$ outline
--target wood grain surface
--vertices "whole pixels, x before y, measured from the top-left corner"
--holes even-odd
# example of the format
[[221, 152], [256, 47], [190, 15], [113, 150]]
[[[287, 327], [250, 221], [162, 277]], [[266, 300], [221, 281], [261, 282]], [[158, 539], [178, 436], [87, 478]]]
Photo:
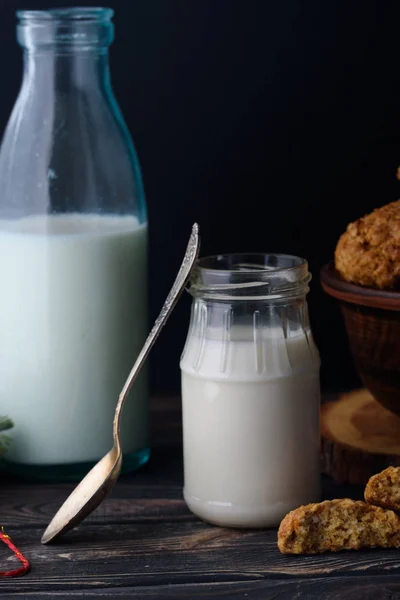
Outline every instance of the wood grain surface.
[[[182, 458], [179, 404], [169, 399], [154, 403], [153, 418], [153, 455], [149, 464], [138, 473], [121, 479], [112, 495], [92, 516], [54, 545], [41, 546], [40, 537], [49, 520], [73, 486], [69, 484], [40, 484], [24, 483], [2, 476], [0, 492], [0, 522], [32, 562], [32, 573], [20, 578], [0, 580], [0, 600], [19, 598], [132, 598], [283, 599], [387, 599], [400, 598], [400, 550], [375, 550], [304, 557], [280, 555], [276, 546], [276, 530], [238, 530], [217, 528], [200, 521], [189, 512], [182, 499]], [[329, 478], [323, 478], [324, 496], [328, 498], [343, 496], [361, 498], [362, 488], [335, 485]], [[12, 568], [15, 559], [7, 554], [7, 549], [0, 548], [0, 564]]]
[[374, 399], [368, 390], [364, 388], [341, 394], [334, 401], [323, 403], [321, 414], [322, 454], [322, 469], [324, 473], [329, 475], [338, 483], [350, 483], [364, 486], [372, 475], [390, 466], [400, 466], [400, 419]]

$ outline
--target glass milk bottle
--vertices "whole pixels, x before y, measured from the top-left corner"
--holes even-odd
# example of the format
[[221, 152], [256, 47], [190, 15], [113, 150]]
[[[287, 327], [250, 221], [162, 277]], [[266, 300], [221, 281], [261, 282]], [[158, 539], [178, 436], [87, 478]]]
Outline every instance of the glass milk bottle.
[[306, 260], [286, 255], [249, 255], [217, 256], [200, 260], [192, 276], [190, 291], [193, 297], [191, 320], [185, 348], [181, 359], [184, 457], [184, 498], [189, 508], [202, 519], [221, 526], [244, 527], [276, 527], [287, 512], [302, 504], [318, 501], [320, 492], [319, 434], [319, 356], [310, 331], [306, 299], [310, 277]]
[[[23, 11], [18, 13], [18, 40], [23, 49], [24, 69], [22, 86], [4, 135], [0, 155], [0, 279], [2, 283], [0, 298], [0, 409], [16, 423], [11, 433], [12, 441], [4, 463], [9, 470], [23, 475], [56, 478], [79, 478], [111, 448], [113, 414], [118, 395], [147, 334], [146, 313], [147, 227], [146, 206], [139, 166], [130, 136], [111, 89], [107, 50], [113, 39], [112, 10], [100, 8], [71, 8], [45, 11]], [[142, 375], [133, 389], [122, 420], [124, 471], [133, 470], [148, 459], [146, 375]]]

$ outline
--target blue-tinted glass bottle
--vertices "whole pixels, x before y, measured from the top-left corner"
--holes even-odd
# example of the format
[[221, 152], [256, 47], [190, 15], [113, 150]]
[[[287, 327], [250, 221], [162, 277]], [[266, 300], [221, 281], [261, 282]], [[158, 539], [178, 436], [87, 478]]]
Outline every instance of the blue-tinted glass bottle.
[[[104, 8], [72, 8], [59, 10], [18, 12], [18, 39], [24, 51], [24, 72], [22, 86], [4, 135], [0, 153], [0, 278], [2, 282], [0, 301], [0, 412], [10, 416], [16, 425], [10, 433], [12, 441], [3, 463], [8, 470], [28, 476], [60, 479], [80, 477], [112, 447], [112, 418], [118, 395], [147, 333], [147, 214], [140, 169], [132, 141], [112, 91], [108, 63], [108, 48], [113, 38], [112, 10]], [[122, 437], [125, 472], [145, 463], [148, 457], [147, 377], [143, 372], [133, 389], [122, 418]]]

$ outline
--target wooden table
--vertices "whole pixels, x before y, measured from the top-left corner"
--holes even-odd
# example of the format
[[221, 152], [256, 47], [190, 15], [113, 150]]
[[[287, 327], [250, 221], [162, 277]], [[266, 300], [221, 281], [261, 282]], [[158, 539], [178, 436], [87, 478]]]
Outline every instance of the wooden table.
[[[56, 545], [44, 546], [40, 544], [41, 533], [58, 507], [73, 487], [69, 484], [40, 484], [24, 483], [2, 476], [0, 492], [0, 522], [31, 561], [32, 569], [28, 575], [18, 578], [0, 580], [0, 600], [23, 598], [133, 598], [149, 599], [172, 598], [239, 599], [357, 599], [372, 600], [400, 598], [400, 550], [351, 552], [310, 557], [283, 557], [276, 548], [276, 530], [245, 531], [217, 528], [201, 522], [188, 511], [182, 499], [182, 458], [179, 402], [171, 400], [153, 402], [153, 454], [150, 463], [136, 474], [121, 479], [111, 497], [84, 523], [68, 534]], [[361, 498], [361, 490], [354, 488], [337, 488], [325, 478], [324, 483], [324, 497], [345, 496]], [[0, 545], [0, 568], [12, 569], [15, 561], [11, 556], [7, 562], [7, 547]]]

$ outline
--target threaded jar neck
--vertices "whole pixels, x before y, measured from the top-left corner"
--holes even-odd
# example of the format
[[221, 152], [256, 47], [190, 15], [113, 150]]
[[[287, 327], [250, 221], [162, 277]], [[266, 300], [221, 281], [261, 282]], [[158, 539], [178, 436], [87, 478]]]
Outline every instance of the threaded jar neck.
[[199, 260], [192, 274], [189, 290], [192, 295], [196, 297], [213, 300], [277, 300], [301, 297], [307, 294], [309, 290], [308, 285], [311, 279], [311, 275], [308, 270], [308, 264], [305, 259], [295, 256], [283, 254], [226, 254], [207, 257]]

